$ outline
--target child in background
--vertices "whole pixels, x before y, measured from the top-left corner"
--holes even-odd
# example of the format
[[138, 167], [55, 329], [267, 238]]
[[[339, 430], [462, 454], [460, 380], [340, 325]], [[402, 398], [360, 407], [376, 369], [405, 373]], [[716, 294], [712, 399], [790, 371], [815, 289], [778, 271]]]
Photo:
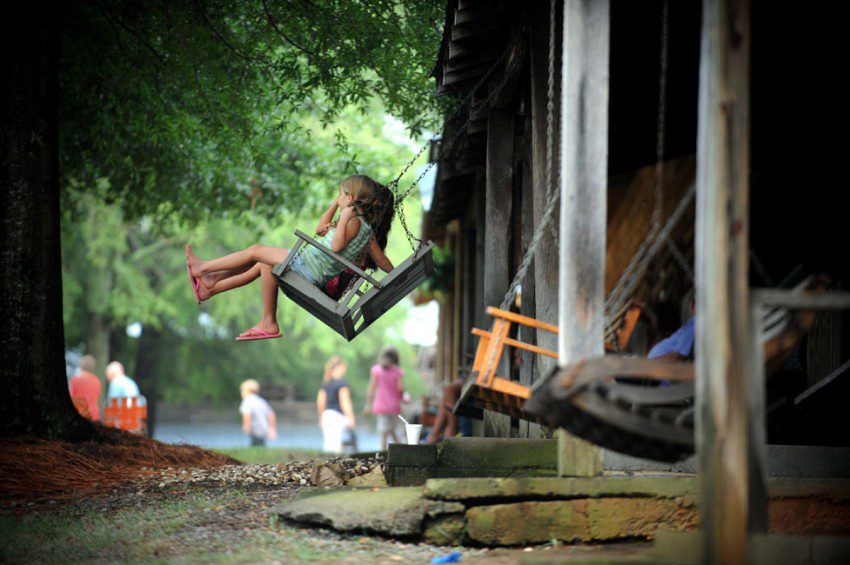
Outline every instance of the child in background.
[[242, 416], [243, 432], [250, 437], [250, 446], [265, 446], [267, 440], [273, 440], [277, 438], [276, 427], [276, 415], [265, 399], [259, 396], [260, 385], [256, 380], [250, 379], [243, 382], [240, 387], [242, 400], [239, 410]]
[[387, 449], [390, 437], [395, 444], [399, 442], [396, 432], [398, 417], [401, 412], [401, 403], [403, 395], [403, 371], [399, 366], [399, 355], [396, 347], [388, 346], [383, 349], [379, 355], [377, 364], [372, 367], [369, 387], [368, 389], [366, 410], [376, 414], [378, 431], [381, 435], [381, 450]]
[[332, 453], [343, 453], [343, 438], [346, 428], [353, 430], [356, 425], [348, 384], [344, 377], [348, 367], [340, 356], [334, 356], [326, 363], [322, 387], [318, 393], [316, 402], [319, 419], [319, 424], [323, 434], [323, 450]]

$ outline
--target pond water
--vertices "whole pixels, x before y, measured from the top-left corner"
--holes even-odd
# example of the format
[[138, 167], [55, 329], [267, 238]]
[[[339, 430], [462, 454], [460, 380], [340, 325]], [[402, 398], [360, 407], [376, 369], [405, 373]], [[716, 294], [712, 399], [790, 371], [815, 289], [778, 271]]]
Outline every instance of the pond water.
[[[207, 448], [227, 448], [248, 446], [249, 438], [243, 434], [239, 423], [180, 423], [158, 422], [154, 428], [154, 438], [167, 443], [188, 443]], [[278, 426], [278, 438], [267, 445], [271, 447], [320, 450], [322, 446], [322, 432], [315, 424], [299, 423], [283, 423]], [[358, 443], [358, 451], [377, 451], [380, 447], [380, 438], [373, 427], [359, 426], [356, 431]]]

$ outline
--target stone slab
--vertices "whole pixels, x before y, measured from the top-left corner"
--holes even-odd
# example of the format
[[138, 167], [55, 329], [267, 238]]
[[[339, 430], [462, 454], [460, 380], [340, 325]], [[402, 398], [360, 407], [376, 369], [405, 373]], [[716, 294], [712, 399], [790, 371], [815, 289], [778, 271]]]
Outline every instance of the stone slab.
[[431, 479], [425, 484], [424, 495], [428, 498], [439, 500], [466, 501], [485, 500], [500, 500], [514, 498], [553, 499], [566, 499], [588, 497], [614, 497], [619, 496], [673, 498], [679, 498], [688, 503], [695, 503], [698, 497], [698, 482], [696, 478], [609, 477], [577, 478], [515, 477], [517, 478], [504, 478]]
[[339, 531], [371, 532], [396, 537], [415, 537], [421, 535], [425, 517], [436, 518], [443, 514], [457, 514], [465, 508], [459, 503], [426, 500], [422, 495], [422, 489], [415, 487], [400, 488], [339, 490], [326, 494], [289, 501], [272, 509], [271, 513], [284, 520], [330, 527]]
[[536, 501], [474, 507], [467, 510], [467, 535], [473, 542], [491, 546], [507, 546], [546, 542], [557, 539], [566, 542], [588, 542], [635, 538], [651, 538], [658, 530], [684, 531], [695, 529], [698, 521], [698, 513], [695, 506], [676, 499], [658, 498], [603, 498], [559, 501]]
[[542, 440], [503, 438], [471, 438], [447, 438], [441, 442], [437, 454], [437, 474], [443, 476], [452, 471], [459, 473], [456, 477], [470, 474], [462, 471], [470, 471], [481, 476], [488, 476], [480, 473], [491, 471], [501, 474], [557, 473], [557, 440], [548, 439]]
[[437, 457], [437, 449], [435, 445], [420, 445], [390, 444], [388, 448], [388, 465], [402, 467], [432, 467], [436, 465]]

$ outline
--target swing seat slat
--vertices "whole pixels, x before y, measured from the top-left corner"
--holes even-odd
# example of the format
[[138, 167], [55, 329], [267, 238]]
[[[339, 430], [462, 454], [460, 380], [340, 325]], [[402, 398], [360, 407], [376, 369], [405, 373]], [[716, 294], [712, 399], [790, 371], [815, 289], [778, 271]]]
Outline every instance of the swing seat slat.
[[[434, 244], [430, 241], [422, 243], [414, 253], [379, 281], [352, 263], [299, 230], [295, 232], [299, 240], [283, 262], [275, 266], [272, 271], [278, 282], [279, 288], [288, 298], [349, 341], [353, 339], [411, 292], [435, 272], [432, 254]], [[301, 275], [289, 269], [292, 259], [307, 245], [311, 245], [352, 271], [355, 275], [351, 288], [339, 301], [333, 299]]]

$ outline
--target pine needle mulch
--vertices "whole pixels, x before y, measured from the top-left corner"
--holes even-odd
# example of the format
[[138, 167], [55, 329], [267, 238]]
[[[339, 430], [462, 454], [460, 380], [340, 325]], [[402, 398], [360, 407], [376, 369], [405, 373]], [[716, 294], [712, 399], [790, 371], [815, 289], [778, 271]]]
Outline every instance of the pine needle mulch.
[[47, 500], [66, 502], [108, 492], [118, 487], [135, 481], [146, 474], [154, 474], [158, 469], [189, 467], [209, 468], [239, 462], [227, 456], [190, 445], [173, 445], [160, 442], [147, 437], [109, 428], [98, 427], [95, 440], [74, 442], [26, 437], [0, 439], [0, 502], [17, 504]]

